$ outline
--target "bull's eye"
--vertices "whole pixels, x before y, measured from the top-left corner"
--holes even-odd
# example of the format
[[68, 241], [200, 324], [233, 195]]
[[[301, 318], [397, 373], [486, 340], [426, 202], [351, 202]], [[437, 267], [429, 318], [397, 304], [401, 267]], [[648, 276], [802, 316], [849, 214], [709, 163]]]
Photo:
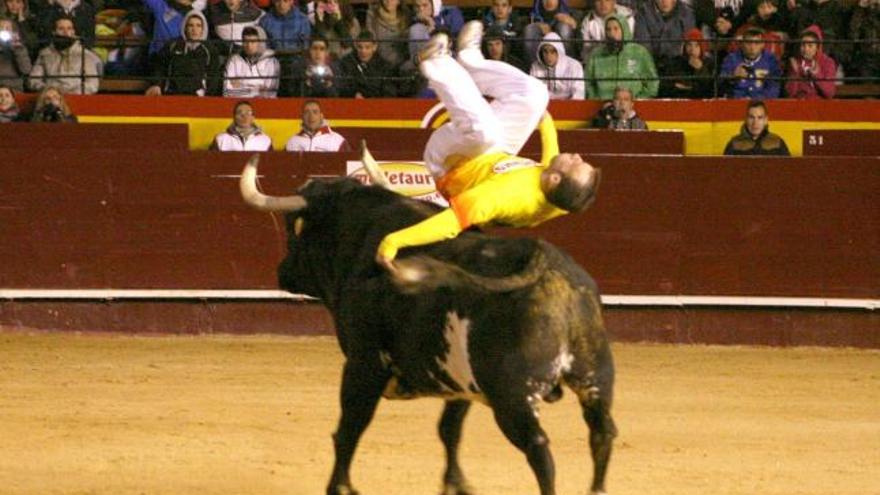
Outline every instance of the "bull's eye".
[[304, 225], [304, 220], [301, 216], [295, 220], [294, 225], [294, 233], [298, 238], [302, 232]]

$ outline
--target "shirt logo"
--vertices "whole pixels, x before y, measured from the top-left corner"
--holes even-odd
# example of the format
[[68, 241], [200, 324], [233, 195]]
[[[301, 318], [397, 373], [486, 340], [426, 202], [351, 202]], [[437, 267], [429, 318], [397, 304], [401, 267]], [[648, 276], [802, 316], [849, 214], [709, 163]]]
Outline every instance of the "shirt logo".
[[504, 160], [497, 163], [493, 166], [493, 172], [497, 174], [503, 174], [511, 171], [539, 166], [539, 163], [532, 160], [519, 158], [519, 159]]

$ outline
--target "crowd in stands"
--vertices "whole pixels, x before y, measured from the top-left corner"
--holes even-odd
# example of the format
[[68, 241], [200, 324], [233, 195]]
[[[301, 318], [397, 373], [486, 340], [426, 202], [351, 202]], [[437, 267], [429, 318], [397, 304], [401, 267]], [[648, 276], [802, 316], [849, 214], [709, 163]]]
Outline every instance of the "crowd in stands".
[[100, 91], [102, 78], [135, 78], [149, 81], [147, 95], [181, 94], [244, 97], [433, 97], [418, 71], [415, 55], [433, 31], [444, 30], [454, 38], [467, 19], [482, 19], [486, 26], [483, 50], [488, 58], [503, 60], [545, 81], [553, 99], [613, 99], [618, 88], [625, 87], [633, 98], [833, 98], [840, 83], [878, 82], [880, 71], [880, 0], [586, 0], [575, 9], [565, 0], [535, 0], [531, 8], [512, 6], [512, 0], [486, 0], [484, 8], [459, 8], [449, 0], [377, 0], [0, 0], [0, 83], [11, 90], [39, 92], [52, 86], [62, 94], [92, 94]]

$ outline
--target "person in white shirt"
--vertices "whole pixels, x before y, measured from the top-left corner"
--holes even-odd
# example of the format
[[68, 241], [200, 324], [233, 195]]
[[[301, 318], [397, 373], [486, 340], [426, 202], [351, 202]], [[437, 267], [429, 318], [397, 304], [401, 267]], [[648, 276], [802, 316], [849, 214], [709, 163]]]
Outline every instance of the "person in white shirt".
[[236, 104], [233, 111], [233, 122], [226, 131], [217, 135], [210, 148], [211, 150], [228, 151], [272, 151], [272, 142], [270, 137], [263, 133], [262, 129], [256, 125], [253, 106], [248, 101], [241, 101]]
[[248, 26], [243, 31], [242, 51], [231, 56], [226, 65], [223, 95], [234, 97], [262, 97], [273, 98], [277, 96], [279, 84], [280, 65], [272, 50], [266, 48], [266, 33], [260, 26]]
[[309, 151], [324, 152], [351, 151], [351, 147], [343, 136], [333, 131], [324, 117], [320, 104], [317, 100], [306, 100], [302, 109], [302, 120], [300, 132], [291, 137], [286, 144], [286, 151]]

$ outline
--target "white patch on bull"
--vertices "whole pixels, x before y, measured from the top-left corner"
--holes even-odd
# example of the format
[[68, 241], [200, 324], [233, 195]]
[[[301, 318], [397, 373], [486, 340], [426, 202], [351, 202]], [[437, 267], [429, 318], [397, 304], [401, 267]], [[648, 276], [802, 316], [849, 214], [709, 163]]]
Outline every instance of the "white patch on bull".
[[[460, 318], [456, 312], [448, 312], [446, 324], [444, 330], [444, 337], [448, 347], [447, 355], [436, 357], [437, 365], [467, 394], [481, 393], [473, 374], [469, 359], [468, 341], [471, 320]], [[445, 391], [456, 393], [441, 381], [437, 381]]]
[[560, 349], [559, 354], [551, 361], [548, 374], [537, 379], [532, 377], [526, 378], [526, 386], [531, 392], [526, 399], [535, 417], [539, 418], [539, 406], [547, 395], [551, 393], [564, 374], [570, 370], [574, 360], [574, 356], [569, 351], [567, 345], [563, 344]]

